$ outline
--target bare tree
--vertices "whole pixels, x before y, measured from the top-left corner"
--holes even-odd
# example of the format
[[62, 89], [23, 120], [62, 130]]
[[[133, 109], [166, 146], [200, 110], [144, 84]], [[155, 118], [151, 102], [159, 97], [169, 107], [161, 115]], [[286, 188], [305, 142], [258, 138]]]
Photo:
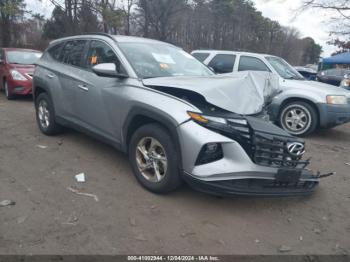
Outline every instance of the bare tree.
[[1, 0], [0, 3], [0, 26], [1, 34], [2, 46], [8, 46], [11, 44], [12, 40], [12, 36], [15, 32], [14, 28], [15, 24], [19, 22], [23, 18], [25, 11], [25, 5], [23, 0]]
[[309, 9], [313, 9], [322, 10], [332, 15], [332, 17], [330, 20], [333, 29], [330, 32], [331, 34], [336, 35], [350, 35], [350, 0], [304, 0], [301, 7], [300, 6], [300, 11], [308, 10]]

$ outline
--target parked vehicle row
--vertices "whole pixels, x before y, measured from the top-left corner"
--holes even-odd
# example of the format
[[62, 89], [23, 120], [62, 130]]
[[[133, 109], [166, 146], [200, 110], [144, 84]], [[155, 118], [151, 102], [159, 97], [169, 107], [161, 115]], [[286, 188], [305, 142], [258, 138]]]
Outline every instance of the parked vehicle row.
[[279, 83], [284, 92], [274, 97], [269, 110], [271, 120], [293, 135], [306, 135], [312, 133], [317, 128], [330, 128], [350, 121], [350, 93], [346, 90], [336, 87], [313, 81], [308, 81], [283, 59], [275, 56], [260, 54], [241, 52], [206, 50], [197, 50], [192, 52], [192, 55], [205, 64], [212, 68], [216, 73], [221, 74], [249, 70], [270, 72], [279, 77]]
[[[283, 196], [308, 194], [314, 191], [322, 176], [306, 168], [310, 161], [302, 159], [305, 151], [304, 141], [291, 135], [268, 121], [255, 116], [254, 101], [261, 101], [259, 92], [248, 97], [233, 97], [247, 88], [251, 88], [258, 77], [253, 73], [229, 75], [216, 75], [204, 65], [178, 47], [151, 39], [100, 34], [91, 34], [60, 39], [52, 42], [37, 64], [33, 80], [33, 94], [38, 126], [45, 135], [54, 135], [63, 131], [63, 127], [75, 128], [107, 142], [128, 155], [134, 173], [140, 184], [152, 192], [163, 193], [176, 189], [184, 181], [200, 191], [222, 195], [237, 195]], [[216, 54], [210, 53], [204, 61], [221, 73], [227, 73], [242, 68], [246, 70], [262, 69], [266, 71], [275, 72], [283, 78], [282, 83], [299, 79], [299, 75], [282, 60], [272, 56], [261, 59], [245, 54], [229, 54], [232, 59], [217, 63]], [[305, 114], [310, 107], [306, 102], [299, 104], [289, 100], [288, 105], [300, 106], [296, 108], [287, 107], [286, 114], [296, 123], [295, 115], [302, 119], [301, 108]], [[343, 100], [345, 93], [328, 94], [324, 91], [325, 106], [343, 103], [343, 108], [348, 106]], [[241, 111], [249, 102], [252, 110], [248, 115]], [[308, 120], [314, 116], [307, 115]]]

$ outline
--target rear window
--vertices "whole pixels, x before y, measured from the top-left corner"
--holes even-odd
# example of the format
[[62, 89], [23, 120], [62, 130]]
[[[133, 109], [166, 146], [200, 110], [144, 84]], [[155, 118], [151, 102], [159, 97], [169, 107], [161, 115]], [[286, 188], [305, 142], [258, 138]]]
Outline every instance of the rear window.
[[85, 40], [73, 40], [75, 41], [70, 41], [66, 43], [66, 44], [63, 48], [61, 53], [62, 57], [62, 62], [71, 65], [79, 67], [81, 67], [84, 54], [85, 48], [87, 41]]
[[201, 62], [204, 62], [205, 59], [209, 57], [210, 54], [208, 53], [194, 53], [191, 55]]
[[53, 59], [57, 61], [61, 61], [62, 59], [61, 53], [62, 49], [62, 47], [63, 47], [65, 43], [63, 42], [64, 43], [60, 43], [49, 48], [50, 49], [46, 52], [50, 55], [50, 57]]
[[62, 57], [60, 56], [62, 48], [64, 44], [65, 43], [60, 43], [58, 44], [57, 44], [49, 48], [48, 51], [47, 51], [50, 57], [57, 61], [61, 61]]

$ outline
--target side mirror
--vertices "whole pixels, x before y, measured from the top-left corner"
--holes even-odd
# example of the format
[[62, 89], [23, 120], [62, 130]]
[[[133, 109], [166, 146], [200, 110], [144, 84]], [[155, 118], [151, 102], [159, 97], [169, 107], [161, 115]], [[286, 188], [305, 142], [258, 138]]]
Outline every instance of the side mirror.
[[126, 73], [120, 72], [117, 69], [117, 68], [116, 64], [112, 63], [102, 63], [92, 67], [93, 72], [97, 75], [103, 77], [107, 77], [124, 78], [128, 78], [128, 76]]

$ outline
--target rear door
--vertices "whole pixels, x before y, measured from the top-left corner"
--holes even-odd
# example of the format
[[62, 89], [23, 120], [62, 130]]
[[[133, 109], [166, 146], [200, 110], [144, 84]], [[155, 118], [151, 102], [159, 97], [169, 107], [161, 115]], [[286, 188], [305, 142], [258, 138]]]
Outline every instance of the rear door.
[[60, 74], [59, 78], [62, 91], [61, 102], [64, 111], [64, 115], [67, 119], [71, 121], [76, 122], [80, 125], [79, 121], [77, 103], [77, 93], [80, 88], [86, 77], [86, 71], [84, 70], [82, 65], [83, 61], [83, 56], [86, 51], [88, 40], [78, 39], [76, 40], [67, 41], [63, 47], [60, 53]]

